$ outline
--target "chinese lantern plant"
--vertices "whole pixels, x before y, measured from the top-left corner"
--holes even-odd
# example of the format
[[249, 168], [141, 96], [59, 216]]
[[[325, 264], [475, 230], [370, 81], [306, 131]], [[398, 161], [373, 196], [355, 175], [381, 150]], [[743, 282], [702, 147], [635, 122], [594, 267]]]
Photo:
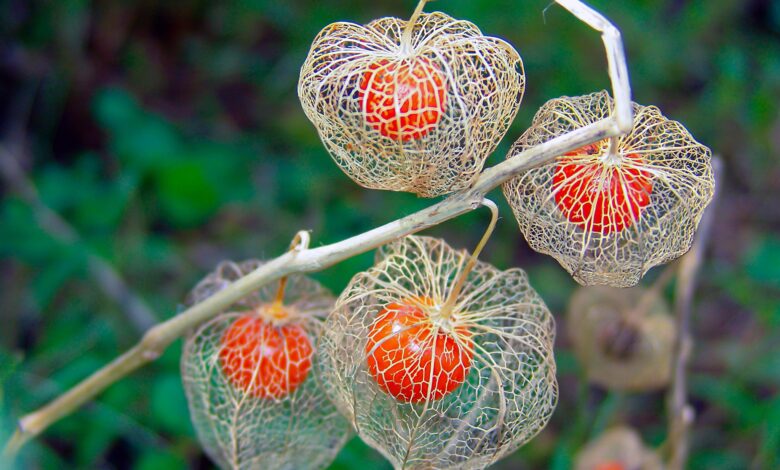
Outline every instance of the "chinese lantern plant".
[[[327, 467], [347, 440], [350, 427], [323, 394], [313, 370], [317, 360], [314, 354], [321, 331], [321, 319], [332, 307], [334, 298], [313, 280], [300, 276], [293, 276], [276, 286], [267, 286], [241, 300], [230, 310], [201, 325], [187, 339], [181, 361], [182, 376], [194, 427], [207, 454], [223, 469], [315, 469]], [[224, 263], [196, 287], [191, 295], [192, 302], [206, 298], [262, 264], [257, 260], [239, 264]]]
[[553, 319], [540, 297], [529, 285], [525, 273], [519, 269], [501, 271], [449, 246], [437, 238], [410, 236], [381, 248], [374, 268], [356, 275], [341, 295], [328, 319], [319, 352], [326, 391], [363, 440], [384, 454], [396, 468], [482, 468], [509, 454], [545, 427], [558, 397], [552, 348], [554, 336]]
[[[634, 118], [632, 131], [623, 136], [598, 141], [562, 155], [552, 162], [526, 172], [506, 182], [502, 189], [531, 248], [554, 257], [582, 285], [594, 284], [627, 287], [634, 286], [649, 268], [677, 258], [690, 248], [694, 233], [704, 209], [712, 198], [714, 187], [710, 150], [694, 140], [684, 126], [663, 116], [656, 107], [633, 104]], [[511, 148], [507, 158], [512, 158], [520, 152], [610, 116], [614, 103], [606, 91], [578, 97], [563, 97], [549, 101], [537, 113], [531, 126]]]
[[[554, 257], [582, 284], [634, 285], [649, 268], [684, 254], [714, 189], [709, 149], [696, 142], [683, 126], [662, 116], [658, 108], [632, 105], [620, 34], [604, 17], [576, 0], [557, 1], [603, 34], [618, 104], [606, 92], [551, 100], [536, 115], [532, 125], [514, 145], [507, 158], [528, 157], [527, 162], [504, 162], [479, 176], [485, 159], [495, 148], [518, 109], [525, 85], [520, 56], [507, 42], [484, 36], [475, 25], [438, 13], [422, 14], [423, 0], [409, 21], [383, 17], [364, 26], [348, 23], [330, 24], [318, 35], [301, 70], [298, 90], [302, 105], [334, 160], [356, 183], [371, 188], [413, 192], [423, 197], [462, 191], [429, 208], [355, 237], [267, 263], [224, 264], [193, 291], [191, 308], [151, 330], [137, 346], [43, 409], [24, 417], [9, 444], [10, 452], [125, 374], [151, 360], [189, 328], [182, 359], [182, 375], [194, 426], [207, 453], [222, 468], [324, 468], [347, 440], [349, 426], [399, 468], [484, 468], [533, 438], [547, 423], [558, 399], [552, 347], [555, 330], [551, 314], [521, 269], [499, 270], [475, 259], [486, 238], [471, 256], [431, 237], [405, 236], [472, 209], [486, 193], [500, 183], [530, 246]], [[621, 316], [576, 315], [569, 321], [602, 347], [596, 351], [607, 359], [642, 357], [636, 347], [655, 334]], [[263, 283], [283, 273], [319, 270], [393, 239], [397, 240], [379, 250], [375, 267], [356, 275], [336, 301], [316, 283], [298, 275], [281, 280], [278, 286]], [[614, 470], [625, 462], [609, 455], [594, 467]], [[623, 447], [636, 450], [635, 439]]]
[[427, 0], [422, 0], [409, 22], [395, 18], [382, 18], [365, 25], [341, 22], [326, 26], [315, 39], [301, 71], [298, 91], [303, 109], [316, 128], [324, 144], [338, 165], [357, 183], [368, 188], [412, 192], [424, 197], [432, 197], [468, 187], [480, 172], [485, 160], [498, 144], [518, 110], [525, 84], [520, 56], [511, 45], [499, 39], [485, 36], [473, 23], [454, 19], [440, 12], [421, 13]]

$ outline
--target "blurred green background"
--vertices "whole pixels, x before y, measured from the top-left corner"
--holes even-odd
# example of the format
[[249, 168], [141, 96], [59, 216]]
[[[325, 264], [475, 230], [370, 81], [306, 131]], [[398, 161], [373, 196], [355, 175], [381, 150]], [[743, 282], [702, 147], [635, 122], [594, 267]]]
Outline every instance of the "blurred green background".
[[[133, 344], [150, 322], [175, 316], [187, 291], [222, 259], [270, 258], [283, 251], [297, 229], [312, 229], [313, 245], [335, 242], [431, 204], [411, 195], [364, 190], [351, 182], [331, 161], [295, 97], [298, 72], [314, 36], [329, 22], [347, 20], [363, 23], [380, 16], [409, 16], [415, 4], [410, 0], [167, 1], [0, 0], [0, 170], [0, 440], [4, 441], [18, 416], [46, 402]], [[780, 2], [771, 0], [594, 0], [590, 2], [622, 28], [636, 102], [658, 105], [667, 116], [683, 122], [697, 138], [723, 157], [725, 165], [712, 239], [697, 293], [690, 392], [696, 413], [690, 469], [780, 468], [780, 93]], [[112, 387], [96, 401], [51, 428], [22, 452], [20, 468], [178, 469], [211, 467], [194, 438], [178, 373], [179, 340], [158, 361]], [[575, 284], [555, 261], [530, 251], [505, 203], [501, 202], [503, 218], [483, 257], [500, 268], [522, 266], [559, 320], [557, 351], [561, 399], [551, 423], [537, 438], [495, 468], [569, 468], [574, 454], [586, 441], [612, 423], [635, 424], [649, 444], [661, 444], [665, 430], [663, 393], [619, 394], [586, 385], [571, 353], [562, 315]], [[543, 102], [554, 97], [589, 93], [609, 86], [600, 37], [557, 6], [541, 1], [440, 0], [428, 6], [477, 23], [486, 34], [503, 37], [517, 47], [524, 60], [528, 85], [521, 110], [501, 147], [486, 164], [497, 164]], [[488, 217], [478, 210], [427, 232], [460, 247], [474, 246]], [[354, 438], [333, 465], [334, 469], [387, 468], [379, 455]], [[337, 293], [357, 271], [370, 266], [372, 255], [367, 253], [314, 275]]]

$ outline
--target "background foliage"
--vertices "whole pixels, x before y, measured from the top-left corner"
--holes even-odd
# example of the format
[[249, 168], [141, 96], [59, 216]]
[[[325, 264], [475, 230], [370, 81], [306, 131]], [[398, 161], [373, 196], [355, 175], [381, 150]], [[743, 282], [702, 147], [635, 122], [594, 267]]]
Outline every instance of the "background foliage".
[[[0, 11], [0, 131], [5, 149], [0, 198], [0, 441], [7, 436], [15, 417], [56, 395], [134, 343], [149, 319], [123, 299], [116, 303], [96, 281], [96, 258], [107, 260], [160, 320], [174, 315], [187, 290], [221, 260], [270, 257], [282, 252], [297, 229], [312, 229], [314, 244], [334, 242], [430, 204], [411, 195], [363, 190], [339, 173], [301, 111], [295, 92], [298, 70], [316, 33], [329, 22], [345, 19], [362, 23], [379, 16], [409, 16], [413, 1], [301, 0], [169, 1], [1, 0]], [[594, 4], [623, 30], [636, 102], [657, 105], [725, 159], [726, 169], [710, 251], [699, 287], [695, 313], [691, 395], [697, 413], [691, 469], [777, 468], [780, 464], [780, 165], [780, 3], [772, 0], [592, 0]], [[157, 362], [109, 389], [100, 399], [54, 427], [22, 453], [22, 468], [113, 468], [144, 469], [211, 468], [194, 439], [178, 374], [179, 342]], [[483, 257], [500, 268], [522, 266], [560, 321], [557, 350], [562, 399], [550, 425], [539, 437], [496, 468], [568, 468], [578, 447], [612, 423], [635, 424], [652, 445], [664, 438], [663, 393], [618, 394], [587, 386], [571, 353], [562, 315], [575, 284], [553, 260], [530, 251], [504, 202], [501, 222]], [[599, 36], [558, 7], [539, 1], [442, 0], [428, 6], [477, 23], [485, 33], [506, 38], [518, 48], [525, 62], [528, 86], [520, 114], [489, 164], [497, 164], [543, 102], [557, 96], [586, 94], [609, 86]], [[458, 247], [473, 247], [488, 217], [478, 210], [430, 231]], [[382, 458], [355, 438], [332, 466], [336, 469], [384, 468]], [[314, 276], [336, 292], [341, 290], [354, 273], [372, 263], [367, 253]], [[25, 187], [32, 182], [43, 204], [63, 217], [56, 221]], [[20, 163], [23, 173], [9, 171], [11, 158]]]

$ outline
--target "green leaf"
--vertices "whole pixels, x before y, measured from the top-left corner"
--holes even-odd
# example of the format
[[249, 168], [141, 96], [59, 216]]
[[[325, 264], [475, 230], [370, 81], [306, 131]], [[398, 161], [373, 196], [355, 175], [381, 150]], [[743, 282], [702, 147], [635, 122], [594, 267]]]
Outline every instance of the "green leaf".
[[16, 258], [32, 264], [43, 263], [47, 261], [50, 256], [57, 253], [62, 244], [54, 240], [48, 235], [42, 232], [29, 206], [24, 202], [18, 199], [8, 198], [0, 206], [0, 239], [4, 243], [0, 243], [0, 256]]
[[139, 113], [139, 108], [138, 104], [133, 96], [125, 90], [118, 88], [105, 88], [96, 95], [93, 105], [94, 114], [99, 124], [103, 125], [107, 129], [115, 133], [123, 132], [127, 125], [135, 120]]
[[191, 226], [202, 222], [218, 208], [219, 198], [218, 192], [208, 177], [204, 167], [197, 162], [185, 161], [177, 164], [168, 166], [157, 173], [156, 180], [158, 186], [160, 201], [160, 205], [167, 223], [176, 226]]
[[766, 285], [780, 288], [780, 238], [768, 235], [757, 242], [753, 249], [749, 251], [745, 259], [746, 273], [757, 282]]
[[357, 437], [350, 439], [329, 468], [329, 470], [363, 470], [369, 468], [379, 470], [388, 469], [392, 468], [388, 461], [383, 458], [380, 454], [365, 444]]
[[88, 418], [82, 414], [79, 418], [81, 422], [79, 437], [77, 441], [77, 460], [82, 468], [92, 468], [96, 467], [106, 453], [113, 442], [119, 437], [121, 433], [113, 420], [105, 418], [100, 418], [99, 414], [90, 415]]
[[168, 470], [183, 470], [188, 468], [185, 461], [179, 456], [173, 453], [159, 450], [146, 450], [141, 456], [134, 466], [133, 465], [134, 470], [159, 470], [163, 469]]
[[152, 416], [157, 426], [175, 435], [185, 435], [190, 436], [194, 435], [190, 422], [186, 399], [180, 377], [174, 374], [164, 374], [156, 378], [150, 390]]
[[33, 279], [31, 286], [33, 297], [39, 309], [46, 310], [50, 307], [57, 293], [70, 281], [75, 278], [83, 277], [86, 271], [86, 260], [81, 250], [66, 250], [54, 259], [50, 259], [45, 269], [40, 270]]
[[110, 137], [109, 146], [124, 164], [136, 169], [147, 170], [163, 166], [182, 158], [182, 143], [177, 131], [165, 120], [140, 108], [134, 97], [126, 91], [118, 88], [108, 88], [97, 94], [93, 106], [96, 119], [108, 132]]

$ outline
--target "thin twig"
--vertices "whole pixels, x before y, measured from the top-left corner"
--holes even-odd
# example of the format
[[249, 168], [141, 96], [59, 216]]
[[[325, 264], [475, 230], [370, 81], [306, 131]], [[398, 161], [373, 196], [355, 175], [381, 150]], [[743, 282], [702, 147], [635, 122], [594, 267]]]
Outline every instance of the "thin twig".
[[592, 28], [602, 33], [602, 40], [606, 50], [609, 74], [613, 90], [615, 110], [614, 116], [621, 131], [625, 133], [630, 131], [633, 126], [633, 112], [631, 100], [631, 92], [626, 58], [620, 31], [608, 19], [579, 0], [556, 0], [556, 2], [565, 8]]
[[475, 248], [472, 252], [465, 266], [458, 276], [443, 305], [440, 310], [440, 314], [447, 319], [452, 314], [454, 306], [467, 279], [469, 274], [476, 264], [479, 256], [490, 238], [495, 228], [499, 215], [499, 211], [497, 205], [486, 197], [480, 204], [490, 209], [491, 213], [491, 219], [483, 235]]
[[703, 259], [710, 233], [719, 191], [717, 189], [721, 175], [722, 163], [716, 156], [713, 160], [713, 173], [715, 178], [716, 190], [710, 204], [704, 212], [692, 248], [680, 259], [675, 296], [675, 311], [677, 318], [677, 337], [673, 359], [673, 374], [667, 400], [669, 422], [667, 440], [669, 452], [668, 469], [673, 470], [682, 470], [685, 466], [689, 449], [689, 431], [694, 419], [694, 412], [687, 400], [687, 369], [693, 345], [693, 340], [690, 330], [693, 300], [696, 284], [697, 274]]
[[[81, 238], [77, 230], [58, 214], [43, 202], [35, 185], [27, 176], [14, 155], [0, 144], [0, 175], [6, 182], [33, 210], [33, 214], [41, 229], [54, 239], [66, 245], [74, 246], [80, 244]], [[92, 277], [104, 294], [114, 302], [125, 314], [128, 319], [139, 332], [146, 331], [156, 323], [157, 319], [143, 299], [132, 290], [112, 265], [107, 261], [89, 250], [85, 250], [87, 265]]]
[[403, 31], [402, 36], [401, 42], [402, 46], [406, 52], [410, 52], [411, 50], [412, 33], [415, 25], [422, 13], [425, 6], [430, 0], [419, 0], [418, 4], [415, 9], [411, 17], [408, 21]]
[[238, 300], [262, 286], [293, 273], [314, 272], [407, 235], [429, 228], [479, 207], [487, 192], [520, 173], [552, 161], [558, 156], [588, 144], [624, 133], [630, 129], [632, 120], [629, 85], [620, 34], [605, 18], [577, 0], [557, 0], [560, 4], [603, 34], [609, 62], [609, 74], [615, 97], [615, 115], [528, 149], [507, 160], [484, 171], [471, 188], [451, 195], [442, 201], [411, 215], [339, 242], [312, 249], [288, 252], [268, 262], [208, 298], [149, 330], [138, 344], [45, 406], [21, 418], [17, 430], [5, 448], [5, 454], [11, 456], [27, 441], [98, 394], [108, 386], [145, 364], [155, 359], [176, 339], [195, 326], [215, 316]]

